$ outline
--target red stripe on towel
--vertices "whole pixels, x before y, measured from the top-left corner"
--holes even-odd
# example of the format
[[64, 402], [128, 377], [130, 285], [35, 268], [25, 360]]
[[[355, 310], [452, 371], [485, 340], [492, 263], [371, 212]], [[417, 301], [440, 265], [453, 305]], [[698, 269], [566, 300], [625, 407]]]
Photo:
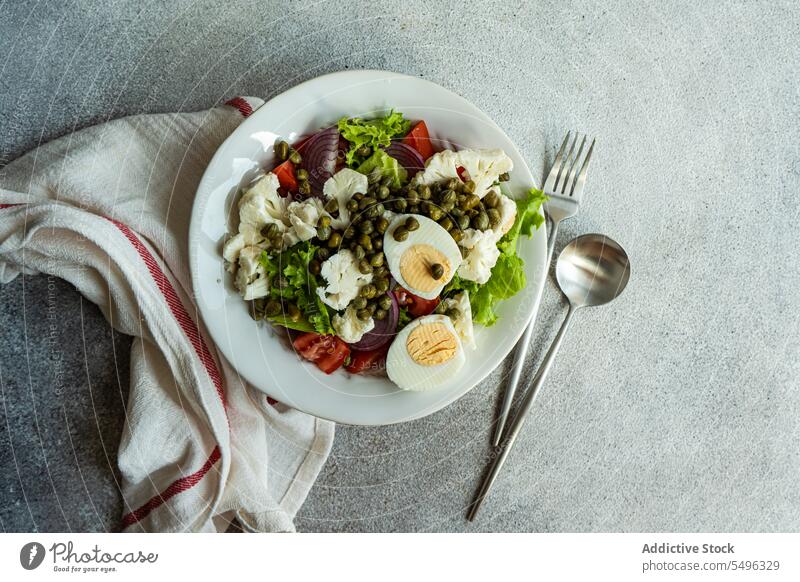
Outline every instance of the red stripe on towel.
[[243, 117], [247, 117], [253, 113], [252, 107], [244, 98], [236, 96], [224, 103], [237, 109], [241, 113]]

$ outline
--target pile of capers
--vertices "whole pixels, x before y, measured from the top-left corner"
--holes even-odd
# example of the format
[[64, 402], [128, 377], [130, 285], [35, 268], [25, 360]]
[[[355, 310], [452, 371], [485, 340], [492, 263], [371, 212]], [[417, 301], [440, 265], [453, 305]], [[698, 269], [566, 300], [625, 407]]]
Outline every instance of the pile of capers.
[[302, 158], [298, 151], [293, 148], [285, 141], [281, 140], [275, 142], [273, 149], [276, 157], [281, 163], [288, 159], [295, 167], [295, 176], [298, 182], [298, 192], [294, 194], [299, 194], [298, 198], [306, 197], [310, 195], [312, 191], [309, 181], [309, 175], [307, 170], [298, 166], [302, 163]]

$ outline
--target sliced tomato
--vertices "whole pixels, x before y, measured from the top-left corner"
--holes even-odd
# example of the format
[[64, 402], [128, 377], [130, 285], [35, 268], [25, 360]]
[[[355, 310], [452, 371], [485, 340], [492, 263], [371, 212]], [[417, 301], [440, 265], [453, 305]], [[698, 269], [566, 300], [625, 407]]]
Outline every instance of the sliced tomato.
[[438, 297], [431, 300], [424, 299], [412, 293], [400, 286], [396, 286], [394, 292], [400, 306], [405, 306], [410, 314], [415, 317], [420, 317], [432, 313], [438, 305], [440, 301]]
[[423, 160], [427, 160], [435, 153], [430, 138], [427, 126], [424, 121], [418, 121], [404, 138], [402, 142], [413, 148], [422, 156]]
[[389, 344], [373, 350], [363, 351], [353, 351], [351, 354], [351, 363], [345, 368], [348, 372], [356, 374], [369, 370], [375, 370], [380, 369], [382, 365], [385, 365], [385, 358], [388, 351]]
[[281, 187], [288, 192], [296, 192], [298, 188], [298, 184], [296, 179], [294, 166], [290, 160], [286, 160], [276, 167], [273, 172], [277, 177]]
[[307, 332], [299, 336], [294, 340], [293, 345], [297, 351], [303, 358], [316, 364], [318, 368], [327, 374], [331, 373], [342, 365], [350, 353], [349, 347], [342, 339], [332, 335], [322, 335], [311, 332]]

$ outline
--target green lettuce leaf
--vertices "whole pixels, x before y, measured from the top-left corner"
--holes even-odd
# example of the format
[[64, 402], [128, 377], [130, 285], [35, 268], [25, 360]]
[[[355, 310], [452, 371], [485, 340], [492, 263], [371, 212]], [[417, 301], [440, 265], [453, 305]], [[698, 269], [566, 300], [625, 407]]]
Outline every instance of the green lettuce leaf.
[[513, 226], [497, 244], [501, 252], [488, 281], [482, 285], [462, 279], [456, 275], [445, 289], [445, 294], [449, 295], [461, 290], [468, 292], [474, 322], [489, 327], [497, 321], [496, 306], [499, 301], [510, 298], [523, 289], [526, 283], [523, 260], [517, 256], [517, 245], [520, 235], [531, 237], [534, 231], [542, 225], [544, 220], [539, 211], [542, 204], [548, 199], [541, 190], [531, 189], [523, 199], [517, 200], [517, 215]]
[[337, 123], [340, 134], [350, 143], [350, 147], [346, 153], [346, 164], [350, 167], [356, 167], [365, 160], [356, 154], [360, 147], [365, 145], [373, 148], [390, 146], [391, 138], [405, 136], [410, 129], [410, 122], [398, 112], [391, 111], [387, 116], [369, 120], [365, 120], [358, 118], [343, 118]]
[[[295, 245], [274, 256], [267, 255], [266, 251], [262, 253], [260, 261], [271, 278], [270, 296], [274, 299], [294, 302], [302, 313], [301, 319], [295, 323], [282, 315], [267, 319], [274, 324], [301, 331], [314, 331], [321, 334], [334, 334], [327, 306], [321, 300], [315, 289], [320, 286], [318, 279], [309, 271], [309, 265], [319, 248], [307, 241]], [[286, 285], [276, 285], [274, 276], [281, 272]]]
[[394, 187], [399, 188], [407, 181], [407, 171], [400, 165], [398, 161], [390, 156], [384, 150], [377, 150], [360, 165], [355, 169], [360, 173], [367, 175], [371, 174], [374, 170], [378, 170], [382, 178], [391, 177]]

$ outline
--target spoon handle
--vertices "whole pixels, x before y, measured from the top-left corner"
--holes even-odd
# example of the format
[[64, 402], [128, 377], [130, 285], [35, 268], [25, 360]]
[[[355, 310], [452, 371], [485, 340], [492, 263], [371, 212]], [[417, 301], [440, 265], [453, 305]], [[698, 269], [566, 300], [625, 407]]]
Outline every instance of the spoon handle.
[[[531, 317], [523, 334], [517, 345], [511, 372], [504, 394], [501, 410], [496, 423], [492, 442], [493, 446], [499, 446], [516, 392], [519, 383], [519, 379], [526, 360], [536, 319]], [[560, 221], [554, 221], [552, 227], [548, 233], [546, 258], [545, 263], [548, 272], [549, 271]]]
[[467, 517], [469, 521], [473, 521], [483, 501], [486, 497], [495, 481], [522, 428], [533, 405], [539, 389], [544, 382], [573, 318], [577, 308], [571, 305], [567, 315], [532, 381], [520, 406], [509, 427], [508, 435], [500, 445], [500, 449], [471, 506]]

